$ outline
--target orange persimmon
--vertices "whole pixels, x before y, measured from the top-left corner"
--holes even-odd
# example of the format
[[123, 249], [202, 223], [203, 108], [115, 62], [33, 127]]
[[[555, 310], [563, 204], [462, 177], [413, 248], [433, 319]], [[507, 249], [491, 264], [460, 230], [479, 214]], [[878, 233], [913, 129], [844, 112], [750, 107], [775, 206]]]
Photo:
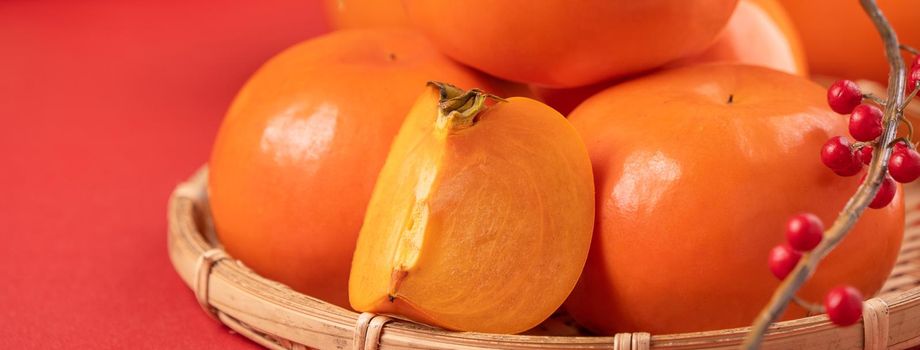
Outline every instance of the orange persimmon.
[[571, 88], [551, 88], [536, 86], [531, 86], [531, 90], [537, 99], [552, 107], [564, 115], [567, 116], [580, 104], [595, 94], [628, 79], [606, 81], [589, 85]]
[[324, 4], [328, 20], [331, 26], [336, 29], [372, 28], [377, 27], [410, 27], [409, 22], [404, 11], [400, 0], [325, 0]]
[[491, 105], [486, 103], [490, 96], [475, 89], [467, 92], [446, 84], [432, 83], [417, 101], [398, 134], [375, 187], [355, 250], [349, 285], [350, 302], [354, 310], [395, 314], [448, 329], [500, 333], [517, 333], [532, 328], [552, 314], [566, 298], [579, 277], [590, 243], [594, 212], [591, 167], [585, 146], [574, 129], [557, 111], [535, 100], [516, 96]]
[[788, 15], [777, 0], [740, 0], [724, 31], [718, 36], [715, 42], [703, 52], [674, 62], [670, 66], [675, 67], [693, 64], [717, 62], [746, 64], [766, 67], [806, 77], [808, 73], [805, 54], [797, 32]]
[[[811, 73], [840, 77], [853, 80], [868, 79], [887, 84], [888, 68], [881, 39], [871, 20], [857, 1], [821, 0], [781, 0], [801, 37]], [[901, 43], [916, 47], [920, 46], [920, 4], [915, 0], [881, 0], [878, 5], [895, 30]]]
[[466, 87], [492, 87], [485, 78], [439, 54], [421, 35], [407, 30], [343, 31], [316, 38], [292, 47], [270, 60], [253, 75], [239, 93], [230, 108], [217, 135], [210, 161], [209, 189], [211, 208], [218, 236], [229, 253], [263, 276], [284, 283], [301, 292], [346, 307], [348, 273], [356, 239], [376, 177], [402, 121], [416, 99], [419, 87], [430, 79], [445, 79]]
[[[807, 76], [807, 66], [799, 38], [786, 13], [776, 0], [740, 0], [726, 27], [713, 44], [703, 52], [680, 59], [667, 65], [669, 67], [677, 67], [695, 64], [719, 62], [730, 63], [740, 63], [763, 66], [798, 75]], [[560, 89], [533, 86], [532, 90], [539, 99], [558, 110], [562, 115], [567, 115], [582, 102], [596, 93], [627, 79], [619, 79], [580, 87]]]
[[[859, 185], [861, 176], [838, 177], [818, 159], [822, 145], [832, 136], [848, 134], [846, 121], [826, 106], [824, 89], [807, 79], [760, 67], [736, 65], [698, 65], [663, 72], [618, 85], [587, 99], [569, 118], [589, 147], [595, 177], [597, 213], [591, 251], [581, 278], [565, 306], [578, 322], [603, 334], [638, 331], [660, 334], [718, 329], [748, 325], [780, 283], [770, 272], [767, 265], [769, 249], [785, 241], [784, 223], [796, 213], [809, 212], [831, 223]], [[869, 297], [879, 290], [892, 268], [899, 250], [905, 219], [900, 187], [896, 197], [886, 208], [867, 210], [847, 238], [831, 253], [798, 295], [805, 300], [819, 303], [829, 289], [842, 282], [853, 286]], [[803, 309], [792, 305], [785, 318], [805, 316]]]
[[588, 0], [575, 3], [568, 0], [542, 0], [538, 5], [531, 1], [517, 0], [494, 1], [490, 0], [405, 0], [404, 5], [409, 18], [416, 27], [427, 34], [443, 52], [461, 62], [504, 79], [555, 87], [569, 87], [580, 86], [650, 69], [703, 49], [710, 44], [729, 19], [737, 0], [670, 0], [648, 1], [622, 0]]

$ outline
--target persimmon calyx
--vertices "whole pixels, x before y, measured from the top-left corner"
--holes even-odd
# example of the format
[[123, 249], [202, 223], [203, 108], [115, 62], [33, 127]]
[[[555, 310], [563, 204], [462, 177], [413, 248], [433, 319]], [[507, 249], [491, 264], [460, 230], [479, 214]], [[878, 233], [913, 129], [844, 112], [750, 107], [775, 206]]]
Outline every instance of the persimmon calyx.
[[451, 84], [432, 81], [427, 83], [439, 89], [440, 95], [438, 107], [439, 112], [436, 125], [438, 129], [450, 132], [465, 129], [476, 124], [478, 114], [487, 108], [486, 101], [490, 98], [500, 101], [505, 101], [503, 98], [490, 94], [476, 88], [466, 91]]

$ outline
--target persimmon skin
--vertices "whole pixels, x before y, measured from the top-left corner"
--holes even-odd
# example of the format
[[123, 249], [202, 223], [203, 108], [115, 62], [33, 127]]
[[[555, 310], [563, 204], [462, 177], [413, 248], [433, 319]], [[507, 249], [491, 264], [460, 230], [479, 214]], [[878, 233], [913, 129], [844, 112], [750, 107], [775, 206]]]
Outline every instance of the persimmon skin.
[[599, 0], [581, 1], [576, 7], [568, 0], [544, 0], [536, 7], [532, 1], [516, 0], [495, 1], [489, 0], [456, 1], [446, 0], [404, 0], [406, 12], [415, 27], [427, 34], [442, 52], [470, 66], [504, 79], [558, 88], [581, 86], [651, 69], [705, 48], [726, 24], [737, 0], [663, 0], [659, 1]]
[[[785, 221], [799, 212], [810, 212], [831, 223], [858, 186], [860, 176], [841, 178], [823, 166], [818, 157], [822, 144], [832, 136], [847, 134], [846, 121], [826, 106], [824, 89], [806, 79], [759, 67], [727, 65], [699, 65], [668, 71], [615, 86], [585, 101], [569, 117], [586, 141], [594, 168], [597, 212], [592, 248], [581, 279], [566, 303], [566, 308], [578, 322], [602, 334], [639, 331], [661, 334], [719, 329], [748, 325], [779, 284], [767, 266], [769, 249], [784, 242]], [[878, 291], [892, 269], [899, 249], [905, 221], [901, 188], [889, 207], [866, 211], [848, 237], [826, 259], [798, 295], [806, 300], [818, 303], [835, 284], [850, 284], [869, 296]], [[802, 317], [805, 311], [793, 304], [783, 318]]]
[[218, 236], [229, 253], [263, 276], [286, 284], [296, 290], [347, 308], [347, 278], [356, 239], [376, 177], [404, 117], [417, 97], [419, 87], [431, 79], [450, 80], [462, 86], [490, 88], [489, 80], [437, 53], [424, 37], [408, 30], [382, 29], [373, 31], [360, 30], [336, 32], [295, 45], [270, 60], [253, 75], [236, 97], [219, 130], [210, 159], [209, 189], [211, 209]]
[[[738, 63], [762, 66], [806, 77], [808, 73], [805, 55], [796, 31], [789, 18], [777, 0], [740, 0], [725, 28], [705, 51], [682, 58], [667, 65], [668, 69], [696, 64], [717, 63]], [[586, 99], [603, 90], [618, 83], [628, 80], [628, 78], [607, 81], [573, 88], [557, 89], [534, 86], [532, 89], [539, 99], [556, 109], [563, 115], [567, 115]]]
[[542, 101], [555, 109], [567, 117], [580, 104], [595, 94], [619, 83], [627, 80], [606, 81], [589, 85], [571, 88], [550, 88], [535, 86], [531, 87], [538, 100]]
[[669, 65], [673, 67], [705, 63], [736, 63], [760, 66], [802, 76], [808, 76], [806, 57], [798, 34], [789, 17], [778, 0], [740, 0], [726, 27], [713, 44], [700, 54], [690, 56]]
[[324, 5], [330, 25], [334, 29], [382, 28], [409, 28], [410, 24], [403, 8], [400, 0], [325, 0]]
[[[814, 0], [805, 1], [797, 0], [780, 0], [790, 16], [801, 37], [810, 69], [812, 73], [854, 80], [867, 79], [886, 84], [889, 69], [880, 37], [870, 19], [863, 10], [858, 1]], [[915, 0], [882, 0], [878, 5], [895, 30], [901, 43], [915, 47], [920, 46], [920, 13]]]
[[401, 128], [375, 187], [356, 248], [349, 285], [351, 306], [358, 311], [395, 314], [425, 323], [455, 330], [514, 334], [533, 328], [560, 307], [579, 277], [590, 243], [594, 212], [591, 167], [584, 144], [569, 123], [550, 107], [528, 98], [511, 97], [469, 117], [471, 124], [457, 123], [437, 111], [441, 92], [432, 88], [423, 94]]

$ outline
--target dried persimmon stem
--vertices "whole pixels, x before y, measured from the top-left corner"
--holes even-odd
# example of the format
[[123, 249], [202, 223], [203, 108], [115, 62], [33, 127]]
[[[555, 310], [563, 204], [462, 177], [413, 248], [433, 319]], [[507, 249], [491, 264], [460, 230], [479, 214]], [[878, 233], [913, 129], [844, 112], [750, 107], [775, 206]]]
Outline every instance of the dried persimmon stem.
[[[769, 302], [757, 317], [742, 345], [743, 349], [759, 349], [769, 327], [785, 310], [796, 293], [813, 273], [819, 262], [837, 246], [847, 235], [878, 191], [887, 169], [887, 164], [891, 154], [891, 147], [877, 147], [873, 152], [873, 156], [866, 179], [857, 189], [835, 221], [824, 233], [824, 239], [812, 252], [804, 254], [795, 268], [778, 287]], [[905, 65], [900, 53], [900, 46], [895, 32], [878, 7], [875, 0], [860, 0], [862, 7], [872, 20], [884, 43], [885, 51], [890, 68], [887, 93], [889, 97], [884, 106], [883, 131], [878, 144], [887, 145], [896, 138], [897, 131], [901, 117], [905, 85]]]

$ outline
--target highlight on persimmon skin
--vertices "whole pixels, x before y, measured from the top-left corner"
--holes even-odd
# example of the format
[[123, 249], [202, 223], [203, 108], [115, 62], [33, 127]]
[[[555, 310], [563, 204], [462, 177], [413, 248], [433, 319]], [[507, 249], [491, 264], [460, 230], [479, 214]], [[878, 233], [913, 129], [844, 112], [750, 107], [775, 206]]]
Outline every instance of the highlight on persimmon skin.
[[557, 112], [542, 103], [523, 97], [499, 99], [477, 90], [464, 91], [448, 84], [434, 83], [420, 96], [399, 132], [374, 189], [354, 255], [349, 286], [350, 303], [355, 310], [399, 315], [421, 322], [455, 330], [500, 333], [518, 333], [534, 327], [557, 310], [572, 289], [587, 257], [594, 217], [594, 197], [591, 167], [585, 146], [571, 125]]
[[541, 0], [536, 7], [533, 1], [515, 0], [496, 1], [492, 0], [403, 0], [407, 15], [416, 28], [429, 36], [442, 52], [463, 63], [503, 79], [558, 88], [581, 86], [640, 72], [664, 65], [670, 61], [702, 50], [711, 43], [727, 22], [738, 0], [668, 0], [646, 1], [624, 0], [584, 0], [574, 4], [569, 0]]
[[[771, 248], [785, 242], [783, 229], [789, 217], [802, 212], [809, 212], [830, 223], [858, 186], [861, 176], [842, 178], [823, 165], [817, 155], [826, 139], [847, 133], [847, 121], [826, 107], [826, 90], [807, 79], [760, 67], [733, 65], [698, 65], [662, 72], [615, 86], [588, 99], [568, 117], [588, 145], [594, 170], [597, 209], [594, 238], [584, 272], [565, 307], [579, 323], [601, 334], [638, 331], [665, 334], [748, 326], [780, 283], [765, 265]], [[904, 205], [900, 188], [889, 206], [866, 211], [847, 238], [829, 255], [798, 295], [804, 300], [818, 304], [830, 288], [842, 283], [853, 285], [865, 295], [874, 295], [886, 280], [897, 257], [904, 227]], [[805, 310], [792, 304], [783, 319], [805, 317]]]
[[405, 115], [417, 98], [419, 87], [432, 78], [450, 80], [461, 86], [493, 89], [490, 79], [439, 54], [422, 35], [407, 30], [378, 29], [341, 31], [312, 39], [287, 49], [263, 65], [242, 88], [230, 108], [217, 135], [210, 160], [209, 190], [211, 211], [218, 235], [227, 252], [261, 275], [288, 285], [295, 290], [343, 307], [348, 307], [347, 281], [356, 239], [377, 175]]

